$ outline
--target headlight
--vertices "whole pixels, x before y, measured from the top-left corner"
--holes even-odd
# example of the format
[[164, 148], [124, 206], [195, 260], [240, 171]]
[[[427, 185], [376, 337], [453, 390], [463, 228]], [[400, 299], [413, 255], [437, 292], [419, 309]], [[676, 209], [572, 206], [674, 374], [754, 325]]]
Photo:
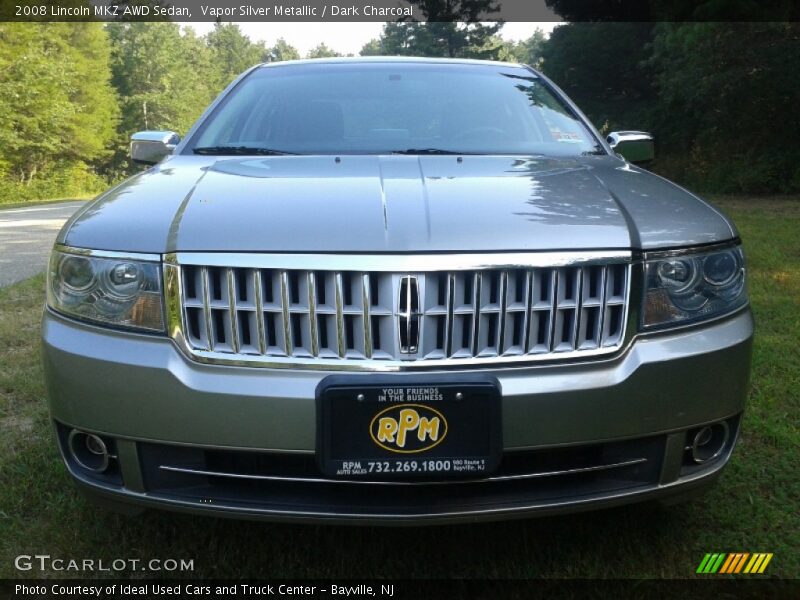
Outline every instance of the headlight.
[[740, 246], [723, 250], [689, 252], [646, 260], [646, 280], [643, 324], [644, 328], [682, 323], [715, 317], [732, 311], [745, 305], [748, 300], [746, 291], [744, 257]]
[[160, 268], [160, 263], [122, 258], [110, 258], [71, 253], [54, 250], [49, 263], [47, 291], [48, 305], [56, 311], [85, 320], [120, 327], [150, 331], [164, 331]]

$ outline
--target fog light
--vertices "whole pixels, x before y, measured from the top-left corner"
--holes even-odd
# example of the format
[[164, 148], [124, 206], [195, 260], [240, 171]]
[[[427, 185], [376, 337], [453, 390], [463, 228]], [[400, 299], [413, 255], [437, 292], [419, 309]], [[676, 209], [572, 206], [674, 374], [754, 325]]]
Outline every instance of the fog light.
[[686, 449], [690, 454], [692, 461], [696, 464], [702, 464], [717, 458], [723, 453], [728, 441], [729, 435], [729, 430], [727, 422], [723, 422], [712, 424], [689, 432], [688, 440], [690, 444]]
[[111, 459], [115, 457], [110, 454], [106, 442], [99, 436], [74, 429], [69, 433], [68, 446], [71, 455], [77, 464], [87, 470], [97, 473], [103, 473], [109, 468]]

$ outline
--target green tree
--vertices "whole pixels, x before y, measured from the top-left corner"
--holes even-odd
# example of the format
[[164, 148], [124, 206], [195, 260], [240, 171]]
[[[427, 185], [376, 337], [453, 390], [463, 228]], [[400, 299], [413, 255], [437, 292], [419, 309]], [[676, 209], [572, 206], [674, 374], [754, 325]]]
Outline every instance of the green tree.
[[211, 62], [213, 58], [205, 44], [191, 32], [182, 36], [178, 24], [165, 22], [153, 23], [132, 22], [128, 23], [111, 23], [107, 26], [112, 42], [112, 80], [120, 99], [121, 118], [118, 129], [117, 150], [111, 171], [128, 170], [127, 153], [129, 138], [133, 132], [145, 129], [164, 129], [185, 133], [221, 88], [222, 84], [218, 76], [219, 68]]
[[328, 47], [325, 43], [320, 43], [309, 51], [306, 57], [310, 59], [317, 58], [337, 57], [341, 56], [341, 54]]
[[800, 136], [800, 121], [797, 117], [797, 105], [800, 95], [800, 24], [794, 23], [661, 23], [656, 28], [650, 64], [655, 71], [658, 94], [658, 109], [653, 118], [653, 126], [666, 149], [675, 157], [668, 163], [669, 174], [707, 189], [740, 192], [768, 192], [797, 190], [800, 186], [800, 152], [796, 143]]
[[649, 23], [569, 23], [555, 28], [548, 39], [541, 47], [541, 67], [587, 114], [600, 129], [630, 129], [644, 127], [649, 121], [648, 112], [652, 109], [655, 98], [652, 67], [649, 63], [653, 26]]
[[268, 58], [268, 62], [275, 62], [291, 60], [296, 60], [300, 58], [299, 52], [295, 47], [291, 45], [283, 38], [279, 38], [273, 46], [269, 49]]
[[499, 2], [495, 0], [410, 0], [411, 4], [415, 4], [428, 21], [418, 27], [414, 37], [414, 55], [421, 55], [460, 58], [497, 59], [502, 50], [502, 45], [497, 37], [502, 26], [502, 22], [489, 22], [499, 11]]
[[502, 58], [507, 55], [507, 48], [498, 35], [503, 23], [487, 21], [500, 11], [497, 0], [408, 0], [428, 22], [407, 21], [385, 23], [380, 40], [371, 40], [360, 51], [363, 56], [380, 54], [385, 55], [494, 59]]
[[108, 156], [117, 116], [116, 98], [110, 83], [109, 57], [110, 53], [109, 41], [102, 25], [94, 23], [0, 23], [0, 146], [0, 174], [20, 184], [31, 185], [37, 176], [47, 176], [57, 169], [82, 168]]
[[541, 65], [543, 49], [548, 38], [542, 29], [537, 28], [529, 38], [515, 42], [505, 42], [506, 46], [506, 54], [500, 58], [503, 60], [511, 60], [537, 68]]
[[380, 56], [384, 54], [381, 42], [381, 40], [375, 38], [370, 40], [364, 44], [359, 52], [360, 56]]
[[421, 56], [460, 58], [498, 59], [503, 49], [502, 41], [496, 36], [503, 24], [491, 24], [452, 22], [429, 22], [425, 23], [407, 22], [393, 22], [385, 24], [380, 41], [381, 53], [387, 55]]
[[263, 42], [252, 42], [248, 36], [243, 34], [237, 24], [229, 23], [224, 24], [216, 23], [214, 28], [207, 36], [207, 43], [211, 51], [213, 63], [219, 72], [220, 88], [227, 86], [233, 79], [247, 69], [268, 59], [270, 53]]

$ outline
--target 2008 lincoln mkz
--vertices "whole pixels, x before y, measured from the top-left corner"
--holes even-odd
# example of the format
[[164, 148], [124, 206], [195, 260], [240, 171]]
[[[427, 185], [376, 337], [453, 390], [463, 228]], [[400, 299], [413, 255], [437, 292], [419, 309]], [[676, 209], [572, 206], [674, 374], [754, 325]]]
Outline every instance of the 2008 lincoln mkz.
[[732, 455], [747, 394], [753, 324], [747, 296], [745, 260], [735, 226], [711, 204], [637, 165], [654, 158], [652, 136], [628, 130], [601, 136], [572, 102], [546, 77], [523, 65], [490, 62], [384, 58], [285, 62], [254, 67], [229, 85], [182, 140], [170, 131], [144, 131], [132, 137], [132, 160], [153, 165], [83, 207], [60, 232], [50, 262], [43, 330], [43, 358], [56, 434], [68, 471], [90, 498], [129, 512], [155, 507], [219, 515], [342, 522], [423, 523], [500, 518], [593, 508], [650, 499], [671, 502], [711, 484]]

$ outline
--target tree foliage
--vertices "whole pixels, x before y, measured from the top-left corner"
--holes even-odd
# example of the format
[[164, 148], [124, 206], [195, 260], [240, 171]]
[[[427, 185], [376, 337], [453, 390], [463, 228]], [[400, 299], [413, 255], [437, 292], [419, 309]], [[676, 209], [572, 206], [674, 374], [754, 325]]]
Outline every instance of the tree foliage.
[[360, 55], [365, 56], [421, 56], [501, 60], [508, 55], [503, 41], [497, 34], [501, 25], [497, 24], [438, 22], [434, 23], [402, 22], [391, 22], [384, 25], [380, 38], [371, 40], [363, 46]]
[[800, 134], [800, 119], [793, 117], [800, 92], [800, 26], [796, 23], [619, 23], [572, 23], [556, 27], [542, 49], [542, 67], [576, 102], [602, 131], [618, 129], [648, 129], [657, 136], [656, 170], [696, 189], [732, 192], [786, 192], [800, 189], [800, 153], [795, 142]]
[[218, 87], [221, 89], [228, 85], [234, 78], [252, 66], [270, 60], [270, 51], [263, 42], [254, 42], [242, 33], [238, 25], [231, 23], [222, 24], [216, 23], [214, 29], [207, 35], [207, 44], [211, 52], [212, 63], [218, 71]]
[[101, 25], [93, 23], [66, 24], [62, 23], [0, 23], [0, 173], [8, 181], [29, 186], [44, 172], [86, 166], [107, 158], [118, 115], [117, 98], [109, 80], [109, 64], [110, 48], [107, 35]]
[[[800, 86], [800, 25], [796, 23], [659, 23], [635, 22], [569, 23], [556, 27], [548, 39], [540, 30], [524, 41], [512, 42], [500, 37], [501, 24], [489, 22], [497, 0], [411, 0], [423, 14], [437, 22], [387, 22], [379, 38], [366, 43], [359, 54], [500, 59], [539, 67], [566, 91], [601, 129], [651, 129], [658, 140], [655, 170], [701, 191], [779, 192], [800, 190], [800, 120], [796, 117]], [[172, 129], [184, 135], [212, 99], [237, 75], [254, 64], [300, 58], [298, 50], [280, 38], [271, 45], [250, 40], [235, 24], [219, 24], [205, 37], [169, 22], [115, 22], [104, 25], [96, 23], [0, 23], [0, 198], [58, 194], [100, 186], [100, 175], [112, 181], [132, 171], [126, 159], [130, 134], [141, 129]], [[651, 2], [640, 5], [608, 0], [612, 8], [681, 16], [690, 10], [713, 16], [716, 1]], [[586, 4], [577, 0], [548, 0], [557, 11], [585, 19]], [[340, 55], [322, 43], [309, 52], [309, 58]], [[117, 0], [121, 3], [137, 4], [154, 0]], [[775, 0], [775, 11], [786, 6], [784, 0]], [[748, 0], [743, 0], [739, 9], [746, 12]]]
[[342, 55], [330, 48], [324, 43], [320, 43], [315, 47], [310, 50], [307, 55], [307, 58], [313, 59], [316, 58], [321, 58], [338, 57]]
[[652, 70], [648, 62], [653, 25], [648, 23], [569, 23], [555, 28], [541, 50], [542, 68], [592, 119], [596, 126], [604, 130], [632, 128], [630, 121], [641, 122], [646, 112], [651, 108], [655, 93]]
[[222, 67], [213, 68], [208, 49], [203, 41], [192, 34], [182, 35], [178, 24], [165, 22], [152, 23], [134, 22], [125, 23], [115, 22], [107, 25], [113, 47], [111, 67], [113, 84], [119, 95], [121, 117], [118, 129], [116, 155], [110, 169], [113, 176], [129, 169], [126, 157], [130, 134], [140, 130], [172, 130], [185, 133], [222, 85]]
[[652, 112], [651, 124], [674, 155], [673, 174], [720, 191], [788, 191], [800, 189], [800, 152], [797, 148], [800, 131], [797, 105], [800, 95], [800, 23], [663, 23], [656, 27], [650, 60], [658, 92], [658, 110]]
[[295, 47], [291, 45], [283, 38], [279, 38], [273, 46], [269, 50], [267, 58], [268, 62], [275, 62], [291, 60], [296, 60], [300, 58], [300, 53]]
[[498, 58], [501, 60], [512, 61], [528, 65], [536, 68], [540, 66], [542, 61], [542, 54], [547, 40], [547, 36], [542, 29], [537, 28], [531, 36], [524, 40], [516, 41], [502, 41], [503, 47], [503, 54]]
[[384, 54], [382, 48], [381, 39], [377, 38], [373, 38], [364, 44], [361, 49], [359, 53], [360, 56], [380, 56]]

